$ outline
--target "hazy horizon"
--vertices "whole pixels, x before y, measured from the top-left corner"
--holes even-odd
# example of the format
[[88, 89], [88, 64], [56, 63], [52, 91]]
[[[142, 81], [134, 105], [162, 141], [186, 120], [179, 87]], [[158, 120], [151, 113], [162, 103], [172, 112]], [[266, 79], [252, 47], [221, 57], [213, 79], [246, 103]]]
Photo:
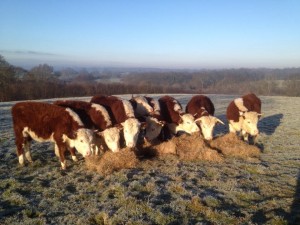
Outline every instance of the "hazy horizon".
[[77, 1], [53, 1], [49, 2], [33, 0], [24, 1], [10, 0], [2, 0], [0, 4], [0, 52], [10, 64], [29, 69], [37, 65], [46, 63], [56, 68], [71, 67], [157, 68], [168, 69], [215, 69], [238, 68], [283, 68], [300, 67], [300, 31], [298, 27], [300, 23], [300, 2], [295, 0], [287, 1], [239, 1], [235, 0], [223, 1], [134, 1], [91, 1], [87, 2]]

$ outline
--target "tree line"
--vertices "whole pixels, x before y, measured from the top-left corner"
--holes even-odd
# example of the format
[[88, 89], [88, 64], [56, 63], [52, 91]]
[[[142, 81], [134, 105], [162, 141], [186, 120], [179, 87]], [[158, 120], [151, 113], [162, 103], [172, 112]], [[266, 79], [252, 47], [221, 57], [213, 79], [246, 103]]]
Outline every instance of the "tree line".
[[[119, 70], [117, 74], [110, 71], [94, 71], [82, 70], [78, 71], [69, 68], [58, 71], [54, 71], [53, 67], [47, 64], [41, 64], [29, 70], [14, 66], [8, 63], [0, 54], [0, 101], [10, 101], [68, 97], [91, 96], [97, 94], [105, 94], [109, 95], [118, 94], [142, 94], [165, 93], [194, 93], [235, 94], [243, 94], [249, 92], [254, 92], [259, 95], [273, 95], [300, 96], [300, 68], [280, 69], [238, 69], [216, 70], [186, 71], [154, 71], [144, 72], [140, 70], [137, 72], [123, 73]], [[104, 80], [113, 77], [118, 78], [118, 82], [104, 82]]]

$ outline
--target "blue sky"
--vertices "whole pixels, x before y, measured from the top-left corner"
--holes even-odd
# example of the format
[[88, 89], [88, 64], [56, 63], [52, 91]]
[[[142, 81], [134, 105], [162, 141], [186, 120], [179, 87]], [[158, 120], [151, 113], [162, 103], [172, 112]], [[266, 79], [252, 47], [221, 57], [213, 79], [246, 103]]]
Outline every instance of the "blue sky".
[[53, 66], [86, 66], [146, 67], [165, 68], [235, 68], [246, 67], [250, 68], [263, 67], [279, 68], [290, 67], [300, 67], [300, 0], [200, 0], [196, 1], [188, 0], [162, 0], [158, 1], [154, 0], [118, 0], [91, 0], [87, 1], [71, 0], [0, 0], [0, 52], [11, 64], [29, 67], [43, 63], [47, 63]]

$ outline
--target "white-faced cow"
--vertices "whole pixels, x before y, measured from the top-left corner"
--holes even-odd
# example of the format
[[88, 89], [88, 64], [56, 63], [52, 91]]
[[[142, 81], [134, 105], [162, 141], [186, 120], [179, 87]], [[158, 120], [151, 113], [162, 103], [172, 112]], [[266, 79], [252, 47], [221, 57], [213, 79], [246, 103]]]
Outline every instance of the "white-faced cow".
[[[53, 103], [53, 104], [65, 107], [71, 108], [79, 116], [86, 128], [96, 130], [96, 136], [95, 140], [96, 144], [96, 154], [98, 154], [99, 148], [99, 144], [102, 144], [104, 140], [104, 142], [111, 151], [116, 152], [120, 150], [120, 143], [119, 145], [120, 137], [118, 128], [113, 126], [109, 115], [106, 109], [102, 106], [98, 104], [81, 101], [67, 100], [60, 100]], [[96, 139], [103, 138], [103, 141]]]
[[135, 113], [135, 117], [141, 122], [145, 122], [145, 130], [144, 137], [146, 141], [151, 141], [158, 137], [165, 123], [162, 119], [161, 115], [160, 108], [158, 101], [150, 97], [146, 96], [137, 96], [133, 97], [129, 100], [133, 107]]
[[195, 122], [199, 124], [200, 126], [203, 137], [207, 140], [212, 140], [213, 138], [213, 130], [216, 124], [219, 123], [224, 124], [221, 120], [215, 117], [214, 116], [215, 109], [211, 99], [206, 96], [202, 95], [196, 95], [191, 98], [186, 107], [186, 112], [191, 114], [195, 117]]
[[164, 96], [158, 99], [160, 105], [161, 113], [162, 116], [166, 122], [171, 133], [176, 134], [180, 131], [190, 134], [196, 132], [200, 132], [199, 128], [195, 122], [194, 118], [191, 114], [183, 112], [181, 104], [174, 98], [170, 96]]
[[30, 162], [32, 162], [30, 151], [30, 142], [32, 139], [39, 142], [44, 142], [49, 141], [55, 143], [55, 153], [60, 159], [62, 169], [66, 169], [66, 162], [64, 154], [67, 149], [75, 147], [84, 157], [91, 155], [91, 145], [93, 141], [93, 133], [90, 129], [85, 129], [83, 123], [75, 112], [68, 108], [64, 108], [59, 106], [45, 103], [35, 102], [21, 102], [16, 104], [12, 108], [12, 112], [13, 126], [15, 134], [15, 140], [17, 148], [17, 153], [20, 165], [24, 165], [24, 156]]
[[255, 138], [259, 133], [257, 126], [258, 121], [261, 115], [261, 101], [255, 94], [251, 93], [234, 100], [230, 103], [227, 109], [226, 115], [229, 122], [229, 130], [234, 133], [238, 132], [242, 132], [242, 135], [245, 141], [248, 141], [249, 134]]
[[132, 106], [128, 100], [123, 100], [117, 97], [113, 96], [100, 95], [92, 96], [91, 103], [94, 103], [99, 104], [105, 107], [109, 114], [114, 124], [118, 125], [122, 125], [125, 142], [127, 147], [134, 148], [136, 145], [138, 137], [140, 130], [141, 123], [135, 118], [134, 113]]

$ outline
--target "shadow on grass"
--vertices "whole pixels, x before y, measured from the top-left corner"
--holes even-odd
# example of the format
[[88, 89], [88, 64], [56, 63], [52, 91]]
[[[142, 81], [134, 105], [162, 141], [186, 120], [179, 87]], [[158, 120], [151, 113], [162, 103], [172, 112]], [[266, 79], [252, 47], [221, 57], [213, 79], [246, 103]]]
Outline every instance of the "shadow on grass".
[[291, 211], [289, 217], [290, 221], [289, 223], [290, 225], [295, 224], [300, 224], [300, 171], [299, 169], [297, 180], [297, 185], [296, 187], [294, 199], [291, 207]]
[[266, 117], [263, 117], [258, 123], [258, 129], [262, 132], [268, 135], [272, 135], [280, 124], [283, 117], [283, 114], [277, 114]]

